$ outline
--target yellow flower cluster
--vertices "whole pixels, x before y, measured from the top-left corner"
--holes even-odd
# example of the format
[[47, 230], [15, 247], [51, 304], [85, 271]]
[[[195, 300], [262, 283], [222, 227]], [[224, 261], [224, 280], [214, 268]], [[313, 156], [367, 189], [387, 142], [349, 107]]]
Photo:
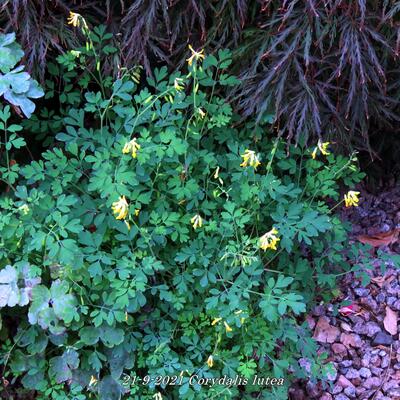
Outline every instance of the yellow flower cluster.
[[79, 27], [81, 15], [77, 13], [70, 11], [69, 16], [67, 19], [67, 23], [75, 27]]
[[175, 90], [180, 91], [182, 91], [184, 88], [183, 79], [181, 78], [175, 78], [174, 82], [174, 86]]
[[197, 214], [191, 218], [191, 222], [195, 231], [199, 226], [201, 229], [203, 222], [203, 221], [200, 215]]
[[80, 14], [70, 11], [69, 13], [69, 17], [67, 18], [67, 22], [68, 24], [73, 26], [74, 27], [81, 27], [82, 24], [82, 30], [88, 30], [88, 26], [86, 21], [85, 18], [80, 15]]
[[92, 386], [93, 386], [98, 382], [97, 378], [93, 375], [92, 375], [89, 383], [89, 387]]
[[129, 212], [129, 206], [125, 196], [120, 196], [119, 200], [117, 201], [112, 203], [112, 210], [115, 215], [116, 220], [121, 220], [126, 218]]
[[[118, 200], [112, 203], [112, 210], [116, 219], [119, 220], [123, 220], [128, 229], [130, 229], [130, 225], [128, 221], [125, 219], [128, 217], [129, 211], [129, 205], [125, 197], [126, 196], [120, 196]], [[135, 209], [134, 213], [135, 217], [139, 215], [140, 211], [139, 209]]]
[[[227, 332], [232, 332], [232, 328], [230, 327], [226, 321], [223, 321], [223, 323], [225, 327], [226, 332], [229, 333]], [[212, 322], [211, 325], [213, 326], [220, 322], [221, 320], [222, 322], [222, 318], [221, 317], [217, 317], [219, 318], [215, 318]]]
[[186, 61], [187, 61], [189, 66], [193, 65], [193, 61], [204, 60], [205, 56], [204, 54], [204, 50], [200, 50], [199, 52], [196, 52], [190, 44], [189, 47], [189, 48], [192, 54]]
[[320, 140], [319, 139], [317, 145], [314, 149], [311, 155], [312, 158], [315, 159], [317, 154], [318, 150], [320, 151], [322, 155], [328, 155], [331, 153], [328, 151], [328, 147], [330, 143], [331, 142], [323, 142]]
[[280, 240], [281, 239], [277, 236], [278, 234], [278, 230], [274, 228], [271, 228], [273, 229], [266, 233], [259, 239], [259, 247], [264, 251], [268, 249], [277, 250], [277, 245]]
[[354, 191], [348, 191], [348, 193], [344, 195], [345, 207], [349, 207], [353, 206], [357, 207], [359, 202], [359, 197], [360, 192]]
[[244, 153], [240, 156], [243, 158], [243, 162], [239, 165], [242, 167], [252, 166], [256, 171], [257, 167], [261, 164], [258, 157], [254, 151], [246, 149]]
[[[243, 310], [239, 310], [235, 312], [235, 315], [239, 315], [243, 313]], [[241, 317], [240, 320], [240, 321], [242, 325], [245, 321], [245, 317]]]
[[124, 154], [128, 154], [131, 153], [133, 158], [136, 158], [137, 156], [137, 152], [141, 147], [137, 142], [135, 137], [134, 139], [133, 139], [125, 144], [122, 150], [123, 155]]

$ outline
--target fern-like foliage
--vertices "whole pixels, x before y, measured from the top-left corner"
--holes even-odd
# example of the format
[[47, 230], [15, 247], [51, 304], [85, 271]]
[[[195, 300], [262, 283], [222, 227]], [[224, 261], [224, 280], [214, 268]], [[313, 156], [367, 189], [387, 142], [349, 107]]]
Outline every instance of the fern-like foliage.
[[228, 46], [234, 50], [236, 72], [243, 79], [243, 85], [230, 96], [244, 116], [256, 113], [260, 119], [273, 113], [278, 131], [290, 140], [297, 140], [302, 136], [330, 136], [361, 139], [368, 145], [368, 131], [378, 122], [394, 126], [398, 125], [399, 74], [398, 61], [400, 50], [400, 1], [390, 0], [169, 0], [103, 0], [96, 1], [64, 0], [45, 1], [37, 0], [4, 0], [0, 8], [0, 20], [7, 30], [15, 30], [26, 52], [28, 69], [44, 74], [46, 59], [79, 42], [79, 31], [66, 24], [66, 19], [70, 10], [81, 13], [91, 25], [106, 24], [115, 37], [116, 45], [120, 50], [119, 61], [126, 66], [141, 64], [149, 74], [155, 65], [167, 63], [172, 70], [182, 65], [189, 54], [187, 48], [189, 43], [198, 48], [204, 46], [209, 53]]
[[245, 39], [249, 44], [246, 52], [254, 52], [251, 60], [241, 75], [247, 82], [240, 94], [240, 106], [246, 115], [256, 112], [261, 116], [270, 109], [274, 109], [282, 131], [287, 133], [289, 138], [316, 133], [321, 136], [330, 132], [358, 132], [366, 137], [371, 120], [378, 119], [393, 123], [397, 121], [396, 110], [398, 103], [390, 92], [389, 70], [395, 68], [398, 43], [397, 27], [393, 25], [394, 8], [382, 8], [384, 2], [329, 0], [324, 1], [308, 0], [287, 0], [280, 2], [270, 0], [264, 3], [263, 14], [259, 18], [259, 29], [253, 30]]

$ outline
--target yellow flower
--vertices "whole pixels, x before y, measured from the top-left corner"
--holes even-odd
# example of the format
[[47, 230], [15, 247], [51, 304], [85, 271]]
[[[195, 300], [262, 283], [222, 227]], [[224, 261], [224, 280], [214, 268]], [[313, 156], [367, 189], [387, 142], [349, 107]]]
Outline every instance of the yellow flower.
[[80, 21], [79, 21], [81, 17], [80, 14], [70, 11], [69, 16], [67, 19], [67, 23], [74, 26], [75, 27], [79, 27], [80, 23]]
[[135, 209], [134, 214], [136, 216], [138, 216], [140, 212], [140, 209]]
[[203, 118], [207, 115], [206, 114], [201, 108], [197, 108], [197, 113], [199, 114], [200, 118], [205, 119]]
[[218, 166], [215, 171], [213, 178], [216, 179], [220, 178], [219, 177], [219, 173], [220, 167]]
[[226, 332], [231, 332], [232, 330], [232, 329], [225, 320], [224, 323], [225, 326]]
[[191, 220], [191, 222], [193, 226], [194, 229], [197, 229], [197, 227], [202, 227], [202, 219], [200, 215], [196, 214]]
[[328, 152], [328, 147], [330, 143], [331, 142], [323, 142], [320, 140], [319, 139], [317, 145], [314, 149], [311, 155], [312, 158], [315, 159], [317, 154], [318, 149], [320, 151], [322, 155], [326, 155], [325, 156], [330, 154], [330, 152]]
[[356, 208], [359, 204], [358, 205], [359, 199], [358, 195], [359, 197], [360, 192], [354, 191], [348, 191], [348, 193], [344, 195], [345, 206], [348, 207], [355, 206]]
[[112, 203], [112, 210], [115, 215], [115, 218], [118, 220], [125, 219], [128, 214], [129, 208], [129, 206], [126, 200], [125, 196], [121, 196], [118, 201]]
[[271, 228], [273, 229], [266, 233], [259, 239], [259, 247], [264, 251], [268, 249], [277, 250], [276, 246], [280, 238], [277, 237], [278, 232], [275, 228]]
[[255, 170], [256, 170], [259, 165], [261, 164], [255, 152], [251, 150], [246, 149], [244, 154], [241, 155], [242, 159], [243, 157], [243, 162], [239, 165], [242, 167], [252, 166]]
[[132, 153], [132, 157], [135, 158], [137, 157], [137, 152], [141, 147], [137, 142], [135, 137], [134, 139], [133, 139], [125, 144], [122, 150], [123, 153], [125, 154]]
[[28, 205], [26, 204], [23, 205], [19, 207], [18, 206], [18, 210], [24, 215], [27, 215], [29, 213], [30, 209]]
[[97, 380], [95, 376], [92, 375], [89, 383], [89, 386], [92, 386], [97, 383], [98, 380]]
[[174, 83], [174, 88], [178, 91], [182, 91], [184, 89], [183, 80], [182, 78], [175, 78]]
[[213, 326], [217, 324], [218, 322], [222, 320], [222, 319], [223, 318], [220, 317], [216, 318], [212, 321], [211, 325]]
[[128, 221], [124, 220], [125, 225], [126, 225], [128, 230], [132, 229], [131, 228], [130, 223]]
[[192, 54], [186, 61], [187, 61], [189, 66], [191, 66], [194, 60], [198, 61], [199, 60], [205, 59], [204, 50], [202, 50], [198, 52], [195, 51], [191, 45], [189, 45], [189, 49], [191, 50]]
[[213, 363], [213, 357], [214, 356], [210, 355], [207, 360], [207, 364], [209, 368], [212, 368], [214, 364]]
[[316, 157], [317, 152], [318, 148], [319, 147], [315, 147], [311, 155], [312, 159], [315, 159]]
[[331, 153], [327, 151], [330, 142], [321, 142], [319, 139], [318, 143], [318, 147], [322, 154], [324, 155], [328, 155]]

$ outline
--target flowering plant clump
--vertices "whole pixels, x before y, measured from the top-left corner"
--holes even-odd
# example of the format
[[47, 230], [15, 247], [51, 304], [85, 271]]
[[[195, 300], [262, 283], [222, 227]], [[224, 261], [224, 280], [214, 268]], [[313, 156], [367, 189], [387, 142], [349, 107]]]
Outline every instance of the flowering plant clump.
[[346, 207], [350, 207], [353, 206], [358, 207], [359, 199], [360, 192], [356, 191], [348, 191], [348, 193], [344, 195], [344, 199], [345, 205]]
[[[65, 80], [65, 92], [57, 94], [49, 83], [45, 94], [63, 104], [60, 116], [49, 121], [47, 112], [25, 125], [26, 130], [45, 123], [56, 130], [56, 144], [43, 153], [42, 158], [17, 168], [8, 194], [0, 199], [0, 294], [2, 313], [16, 328], [4, 330], [5, 343], [1, 346], [0, 365], [4, 377], [18, 377], [25, 388], [37, 390], [39, 399], [154, 399], [254, 398], [255, 391], [266, 398], [285, 399], [291, 378], [305, 375], [297, 360], [301, 357], [309, 359], [316, 378], [324, 379], [330, 367], [316, 356], [316, 348], [299, 316], [313, 303], [315, 294], [329, 298], [336, 276], [350, 269], [345, 254], [346, 230], [324, 200], [340, 201], [340, 183], [352, 188], [362, 177], [353, 159], [334, 155], [318, 160], [309, 158], [307, 146], [290, 147], [290, 158], [285, 143], [269, 139], [268, 126], [249, 121], [242, 124], [218, 92], [225, 86], [238, 84], [237, 79], [229, 74], [230, 54], [227, 50], [206, 56], [193, 50], [188, 62], [189, 72], [168, 75], [166, 68], [156, 69], [152, 77], [138, 83], [139, 74], [126, 71], [115, 82], [102, 75], [101, 50], [107, 41], [104, 30], [96, 28], [91, 47], [79, 49], [79, 57], [61, 57], [53, 72]], [[285, 378], [284, 386], [264, 387], [255, 385], [233, 386], [218, 384], [205, 388], [191, 379], [195, 375], [199, 378], [239, 377], [250, 380], [255, 375]], [[180, 383], [148, 381], [146, 385], [136, 383], [145, 377], [170, 376]], [[86, 73], [87, 60], [95, 57], [96, 74]], [[10, 115], [0, 112], [3, 131]]]

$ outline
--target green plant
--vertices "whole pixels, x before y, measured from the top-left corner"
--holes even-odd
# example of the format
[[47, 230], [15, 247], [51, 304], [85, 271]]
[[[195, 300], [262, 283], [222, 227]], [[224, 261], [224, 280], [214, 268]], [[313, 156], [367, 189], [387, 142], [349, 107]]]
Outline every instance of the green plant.
[[[307, 146], [289, 147], [290, 157], [283, 141], [267, 137], [268, 124], [242, 123], [222, 97], [216, 95], [218, 86], [236, 85], [238, 80], [227, 72], [232, 60], [229, 52], [220, 50], [216, 56], [194, 53], [188, 73], [169, 74], [165, 68], [156, 69], [145, 85], [125, 70], [117, 80], [103, 79], [100, 64], [95, 75], [80, 75], [86, 89], [70, 89], [77, 93], [62, 111], [63, 130], [57, 134], [57, 144], [43, 153], [42, 158], [15, 170], [16, 177], [8, 178], [12, 192], [0, 199], [0, 298], [28, 289], [29, 304], [20, 300], [18, 312], [8, 296], [2, 311], [7, 319], [19, 319], [16, 331], [10, 326], [3, 327], [12, 339], [12, 346], [6, 346], [0, 361], [0, 368], [20, 379], [24, 387], [37, 390], [43, 398], [70, 399], [66, 386], [83, 398], [99, 398], [104, 400], [168, 398], [197, 399], [252, 398], [255, 391], [266, 398], [285, 399], [290, 377], [306, 376], [296, 361], [301, 356], [311, 360], [316, 379], [325, 377], [330, 365], [315, 357], [316, 348], [300, 316], [316, 300], [328, 297], [338, 275], [351, 271], [345, 251], [348, 246], [345, 226], [332, 214], [328, 201], [340, 202], [340, 182], [351, 188], [362, 178], [354, 157], [317, 154], [314, 160]], [[63, 56], [60, 67], [76, 74], [80, 61], [90, 54], [99, 63], [90, 46], [69, 64]], [[280, 378], [282, 386], [266, 387], [252, 384], [254, 375]], [[232, 382], [236, 376], [249, 384], [238, 387]], [[217, 380], [225, 375], [231, 380], [230, 385]], [[198, 384], [209, 377], [209, 386]], [[360, 246], [352, 245], [356, 254]], [[5, 124], [9, 115], [3, 112]]]

